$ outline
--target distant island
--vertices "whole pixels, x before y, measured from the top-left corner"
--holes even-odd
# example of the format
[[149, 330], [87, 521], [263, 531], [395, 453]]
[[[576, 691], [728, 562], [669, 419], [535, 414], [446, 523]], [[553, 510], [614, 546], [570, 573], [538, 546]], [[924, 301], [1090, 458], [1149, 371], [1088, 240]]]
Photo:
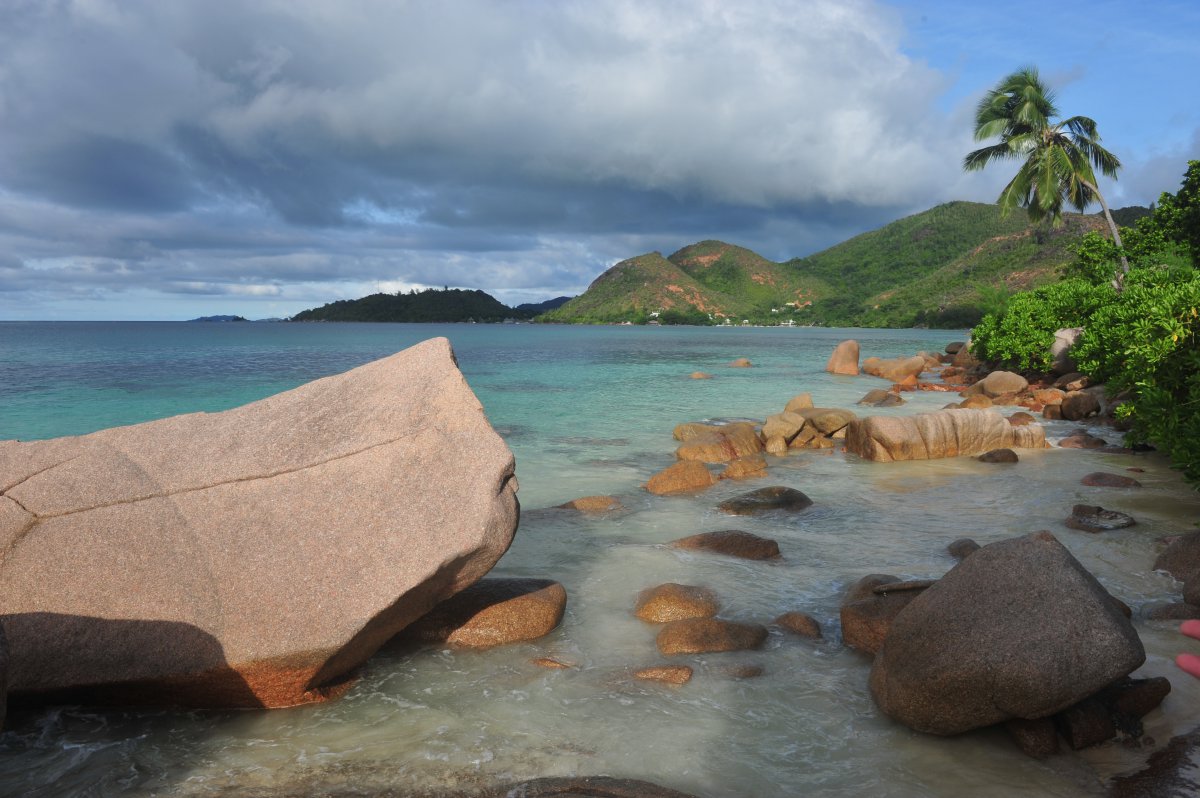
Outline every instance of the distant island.
[[246, 318], [235, 315], [213, 315], [200, 317], [188, 320], [190, 322], [244, 322], [248, 321]]
[[[342, 300], [298, 313], [291, 321], [422, 322], [474, 322], [535, 321], [541, 323], [905, 327], [969, 328], [1011, 294], [1055, 282], [1085, 233], [1107, 229], [1098, 215], [1064, 214], [1061, 226], [1032, 225], [1023, 212], [1002, 218], [997, 205], [954, 201], [899, 220], [810, 256], [777, 263], [737, 245], [711, 240], [691, 244], [666, 257], [655, 251], [621, 261], [597, 277], [582, 295], [508, 307], [484, 291], [444, 288], [393, 294], [379, 293], [354, 300]], [[1151, 212], [1136, 206], [1113, 212], [1126, 225]], [[207, 317], [212, 320], [233, 320], [239, 317]]]

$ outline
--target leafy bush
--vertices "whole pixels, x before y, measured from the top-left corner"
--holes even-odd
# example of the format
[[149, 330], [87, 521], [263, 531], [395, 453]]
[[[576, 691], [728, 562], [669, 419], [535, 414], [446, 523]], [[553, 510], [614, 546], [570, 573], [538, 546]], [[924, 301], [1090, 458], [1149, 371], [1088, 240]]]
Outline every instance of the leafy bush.
[[995, 361], [1012, 368], [1042, 372], [1050, 367], [1050, 349], [1057, 329], [1083, 326], [1093, 311], [1115, 298], [1115, 291], [1109, 285], [1095, 285], [1083, 278], [1074, 278], [1011, 297], [1003, 312], [987, 314], [974, 329], [972, 336], [972, 352], [984, 360]]
[[1190, 481], [1200, 482], [1200, 279], [1191, 268], [1131, 270], [1124, 292], [1114, 301], [1100, 307], [1091, 315], [1073, 353], [1081, 369], [1096, 379], [1106, 382], [1110, 393], [1128, 392], [1129, 399], [1117, 413], [1131, 423], [1131, 442], [1151, 442], [1165, 451]]

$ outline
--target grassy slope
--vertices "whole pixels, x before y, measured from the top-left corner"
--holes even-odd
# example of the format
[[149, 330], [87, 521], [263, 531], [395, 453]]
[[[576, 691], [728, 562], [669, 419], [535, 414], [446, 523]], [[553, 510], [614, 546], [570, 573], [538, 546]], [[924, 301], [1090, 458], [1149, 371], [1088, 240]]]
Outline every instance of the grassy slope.
[[757, 309], [775, 307], [789, 301], [800, 304], [831, 293], [831, 287], [823, 280], [800, 273], [796, 270], [768, 260], [747, 249], [718, 241], [708, 240], [685, 247], [667, 258], [706, 287], [740, 300], [740, 312], [751, 312]]

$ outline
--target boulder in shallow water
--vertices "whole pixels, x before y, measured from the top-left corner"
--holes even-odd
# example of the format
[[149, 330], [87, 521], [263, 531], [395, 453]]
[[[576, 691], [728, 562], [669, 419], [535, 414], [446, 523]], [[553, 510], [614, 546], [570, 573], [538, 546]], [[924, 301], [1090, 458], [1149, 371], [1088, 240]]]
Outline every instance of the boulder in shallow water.
[[897, 576], [878, 574], [871, 574], [862, 578], [848, 589], [841, 606], [840, 617], [844, 644], [866, 654], [873, 655], [877, 653], [886, 637], [895, 618], [920, 592], [913, 590], [902, 590], [880, 593], [875, 591], [882, 586], [902, 583]]
[[773, 623], [782, 629], [794, 635], [815, 640], [823, 638], [819, 623], [814, 617], [807, 613], [799, 611], [791, 611], [778, 616]]
[[983, 394], [992, 399], [1008, 394], [1016, 394], [1028, 388], [1028, 381], [1022, 376], [1013, 372], [1005, 371], [993, 371], [978, 383]]
[[978, 456], [977, 460], [984, 463], [997, 464], [1010, 464], [1019, 462], [1019, 457], [1012, 449], [1006, 448], [1001, 448], [988, 451], [983, 454]]
[[735, 515], [755, 515], [772, 512], [798, 512], [812, 505], [812, 500], [801, 491], [786, 486], [771, 486], [746, 493], [722, 502], [718, 508], [723, 512]]
[[999, 413], [983, 410], [956, 409], [901, 417], [873, 416], [852, 421], [847, 428], [846, 450], [869, 460], [884, 462], [931, 459], [964, 455], [976, 455], [997, 448], [1044, 448], [1046, 434], [1041, 426], [1013, 427]]
[[1059, 406], [1062, 418], [1071, 421], [1081, 420], [1100, 412], [1101, 408], [1099, 400], [1094, 393], [1087, 391], [1070, 391], [1065, 396]]
[[683, 442], [676, 450], [676, 457], [681, 460], [690, 460], [711, 463], [724, 463], [762, 451], [763, 444], [753, 424], [746, 422], [737, 422], [719, 426], [709, 426], [707, 430], [694, 435], [691, 430], [684, 432], [688, 437], [682, 438]]
[[1153, 566], [1154, 570], [1163, 571], [1181, 581], [1187, 581], [1200, 573], [1200, 532], [1190, 532], [1174, 539], [1157, 557]]
[[1070, 528], [1093, 533], [1131, 527], [1137, 522], [1129, 515], [1115, 511], [1107, 510], [1099, 506], [1078, 504], [1073, 507], [1071, 516], [1066, 519], [1065, 525]]
[[1081, 480], [1081, 484], [1093, 487], [1126, 488], [1141, 487], [1141, 483], [1136, 479], [1122, 475], [1109, 472], [1093, 472], [1084, 476]]
[[408, 624], [482, 577], [510, 546], [518, 515], [513, 455], [491, 426], [457, 367], [448, 340], [434, 339], [384, 359], [224, 413], [190, 414], [76, 437], [32, 442], [0, 441], [0, 539], [10, 543], [0, 565], [0, 602], [10, 655], [10, 693], [51, 700], [204, 706], [287, 706], [329, 697], [332, 686]]
[[690, 681], [693, 675], [693, 669], [686, 665], [660, 665], [642, 668], [634, 671], [633, 675], [635, 679], [646, 681], [654, 681], [668, 684], [681, 685]]
[[634, 613], [639, 619], [652, 623], [662, 623], [695, 618], [708, 618], [713, 616], [720, 610], [720, 604], [714, 591], [706, 587], [671, 583], [667, 583], [641, 591], [636, 602]]
[[871, 693], [884, 713], [916, 730], [937, 734], [954, 734], [1016, 718], [1033, 719], [1050, 716], [1076, 704], [1131, 672], [1146, 660], [1139, 636], [1103, 587], [1049, 532], [1041, 532], [988, 545], [973, 553], [916, 598], [896, 617], [873, 665], [870, 680]]
[[589, 515], [603, 514], [626, 509], [616, 497], [601, 495], [580, 497], [557, 506], [561, 509], [571, 509]]
[[653, 475], [645, 485], [648, 492], [657, 495], [667, 495], [705, 490], [715, 484], [717, 480], [702, 461], [680, 461]]
[[558, 627], [564, 614], [567, 597], [564, 587], [554, 580], [526, 578], [485, 578], [440, 604], [401, 633], [402, 639], [425, 643], [443, 644], [466, 648], [483, 649], [541, 638]]
[[738, 623], [714, 618], [696, 618], [668, 623], [657, 635], [656, 642], [661, 653], [665, 655], [712, 653], [754, 649], [760, 648], [766, 641], [769, 632], [762, 625]]
[[948, 553], [957, 560], [961, 560], [980, 549], [981, 547], [977, 542], [969, 538], [959, 538], [947, 545], [947, 549]]
[[859, 375], [859, 360], [860, 348], [857, 340], [846, 340], [839, 343], [833, 351], [824, 370], [830, 373], [840, 375], [855, 376]]
[[797, 395], [790, 399], [786, 405], [784, 412], [793, 412], [814, 407], [814, 404], [810, 393], [806, 392]]
[[739, 530], [722, 530], [693, 535], [673, 541], [669, 546], [679, 549], [707, 551], [749, 560], [762, 560], [775, 559], [781, 557], [778, 543], [774, 540]]
[[767, 464], [765, 459], [760, 453], [740, 458], [728, 463], [719, 475], [719, 479], [747, 479], [765, 476], [767, 472]]

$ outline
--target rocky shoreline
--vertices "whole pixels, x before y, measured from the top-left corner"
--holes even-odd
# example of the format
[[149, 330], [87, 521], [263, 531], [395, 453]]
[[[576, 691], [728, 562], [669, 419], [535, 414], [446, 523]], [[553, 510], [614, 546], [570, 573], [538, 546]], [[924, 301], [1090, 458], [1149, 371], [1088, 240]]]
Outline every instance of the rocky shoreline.
[[[60, 701], [199, 706], [280, 706], [335, 697], [349, 685], [358, 666], [378, 648], [431, 645], [478, 649], [540, 639], [560, 625], [569, 597], [555, 580], [482, 578], [511, 542], [517, 519], [511, 455], [488, 426], [446, 348], [437, 344], [376, 369], [378, 392], [363, 391], [362, 375], [350, 372], [226, 414], [203, 414], [38, 444], [0, 443], [0, 499], [20, 508], [4, 518], [9, 547], [0, 563], [0, 594], [11, 608], [0, 621], [0, 682], [21, 705]], [[1038, 758], [1115, 739], [1138, 741], [1142, 719], [1168, 697], [1170, 680], [1129, 678], [1146, 657], [1126, 606], [1112, 597], [1049, 531], [1032, 533], [981, 547], [966, 538], [948, 545], [960, 563], [936, 581], [869, 573], [846, 588], [837, 629], [823, 629], [808, 607], [780, 606], [773, 620], [721, 617], [723, 598], [706, 585], [662, 583], [630, 597], [629, 612], [656, 630], [653, 647], [621, 677], [683, 690], [695, 678], [754, 679], [763, 665], [731, 655], [760, 649], [771, 633], [800, 645], [846, 646], [865, 654], [863, 677], [882, 712], [910, 728], [942, 736], [999, 724], [1025, 752]], [[305, 490], [324, 492], [328, 462], [354, 467], [339, 474], [352, 484], [362, 470], [385, 474], [395, 506], [408, 513], [446, 480], [441, 452], [479, 450], [470, 461], [480, 470], [455, 476], [474, 493], [421, 508], [421, 529], [444, 547], [446, 534], [473, 536], [480, 565], [463, 566], [465, 554], [427, 556], [437, 565], [409, 586], [387, 588], [375, 609], [350, 622], [349, 642], [295, 648], [287, 622], [279, 625], [284, 647], [268, 657], [240, 657], [224, 623], [190, 610], [175, 622], [210, 636], [218, 656], [180, 671], [160, 651], [163, 637], [172, 638], [175, 653], [195, 644], [175, 627], [138, 635], [97, 622], [102, 614], [136, 611], [65, 608], [62, 597], [40, 588], [53, 558], [102, 529], [87, 514], [144, 512], [164, 497], [255, 489], [237, 502], [284, 504], [262, 536], [284, 539], [291, 563], [330, 547], [378, 558], [368, 542], [401, 534], [394, 510], [377, 507], [372, 523], [344, 524], [347, 537], [331, 543], [330, 508], [365, 499], [354, 493], [320, 506], [297, 499]], [[1081, 420], [1109, 415], [1115, 403], [1077, 375], [1053, 378], [985, 371], [963, 346], [891, 360], [868, 358], [859, 367], [857, 343], [845, 342], [830, 357], [829, 372], [883, 377], [891, 386], [867, 391], [858, 410], [816, 406], [811, 395], [799, 394], [762, 422], [680, 423], [674, 430], [676, 463], [651, 477], [644, 489], [654, 496], [697, 496], [722, 481], [762, 481], [785, 458], [841, 451], [878, 463], [970, 456], [1005, 468], [1020, 463], [1020, 450], [1049, 447], [1037, 418]], [[775, 540], [732, 528], [681, 537], [667, 545], [706, 557], [766, 566], [788, 555]], [[1153, 566], [1182, 580], [1184, 601], [1146, 612], [1150, 618], [1200, 617], [1200, 532], [1174, 540]], [[191, 516], [163, 515], [156, 536], [185, 533], [165, 548], [192, 546], [185, 568], [201, 560], [212, 575], [214, 552], [195, 553], [195, 537], [220, 534], [236, 503], [206, 496]], [[724, 516], [778, 518], [810, 512], [813, 499], [792, 487], [769, 485], [726, 499], [716, 509]], [[588, 778], [517, 784], [527, 795], [683, 795], [641, 783]], [[169, 456], [202, 434], [227, 443], [222, 463], [249, 463], [248, 469], [190, 475]], [[908, 391], [959, 392], [961, 399], [941, 411], [904, 416], [858, 414], [902, 404]], [[1077, 503], [1067, 521], [1068, 527], [1098, 534], [1136, 523], [1129, 515]], [[618, 519], [624, 507], [616, 496], [586, 496], [562, 504], [557, 511]], [[97, 474], [131, 474], [126, 485], [82, 483], [70, 468], [81, 459]], [[1137, 490], [1135, 477], [1096, 471], [1084, 483], [1112, 490]], [[319, 478], [279, 500], [271, 481], [306, 472]], [[1059, 442], [1062, 448], [1123, 450], [1082, 431]], [[352, 427], [390, 430], [382, 439], [336, 448]], [[406, 396], [398, 385], [462, 386], [451, 402], [434, 390]], [[574, 669], [577, 663], [548, 653], [531, 662], [546, 669]], [[322, 594], [320, 608], [297, 606], [295, 613], [347, 615]], [[421, 474], [421, 487], [397, 492], [398, 470]], [[357, 407], [341, 427], [321, 407]], [[223, 687], [213, 673], [239, 676], [239, 690]], [[400, 536], [399, 559], [412, 562], [412, 543]], [[74, 654], [73, 674], [49, 666]], [[343, 587], [340, 598], [362, 614], [360, 601]], [[117, 675], [102, 684], [86, 667]], [[243, 629], [270, 625], [241, 615]], [[90, 579], [102, 590], [102, 558]], [[308, 534], [317, 534], [323, 548], [305, 548]], [[446, 518], [470, 519], [443, 533]], [[695, 655], [717, 655], [698, 671]], [[220, 595], [226, 614], [237, 591]], [[295, 430], [282, 446], [279, 429]], [[422, 409], [407, 418], [396, 407]], [[94, 645], [79, 658], [81, 639]], [[1020, 407], [1006, 418], [996, 409]], [[1186, 753], [1171, 760], [1186, 768]]]

